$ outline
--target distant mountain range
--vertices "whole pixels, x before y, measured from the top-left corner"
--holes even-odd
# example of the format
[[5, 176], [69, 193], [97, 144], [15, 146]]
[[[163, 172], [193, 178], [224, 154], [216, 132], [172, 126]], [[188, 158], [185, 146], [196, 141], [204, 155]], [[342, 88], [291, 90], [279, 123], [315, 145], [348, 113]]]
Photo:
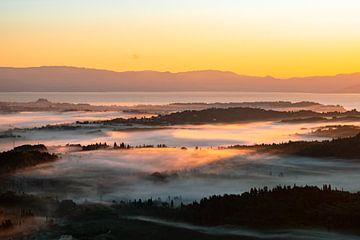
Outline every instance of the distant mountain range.
[[4, 92], [9, 91], [61, 91], [65, 92], [84, 91], [218, 91], [271, 92], [302, 92], [325, 93], [360, 93], [360, 73], [345, 74], [341, 74], [334, 76], [320, 76], [296, 78], [280, 79], [274, 78], [270, 76], [262, 77], [239, 75], [232, 72], [217, 71], [213, 70], [182, 72], [174, 73], [168, 72], [146, 71], [137, 71], [117, 72], [113, 71], [84, 68], [56, 66], [45, 66], [41, 67], [18, 68], [6, 67], [0, 67], [0, 91]]

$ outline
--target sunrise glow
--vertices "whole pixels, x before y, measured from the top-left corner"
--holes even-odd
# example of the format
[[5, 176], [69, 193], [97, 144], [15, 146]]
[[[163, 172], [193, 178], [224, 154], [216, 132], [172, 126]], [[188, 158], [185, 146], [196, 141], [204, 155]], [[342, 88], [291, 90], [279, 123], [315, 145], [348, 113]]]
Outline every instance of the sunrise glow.
[[123, 71], [133, 70], [182, 71], [209, 69], [233, 71], [240, 74], [283, 77], [317, 75], [326, 75], [355, 72], [360, 70], [360, 16], [360, 2], [355, 0], [292, 0], [276, 0], [272, 1], [262, 0], [247, 1], [241, 0], [226, 0], [222, 1], [210, 0], [184, 1], [160, 0], [124, 0], [120, 1], [110, 0], [99, 1], [91, 0], [40, 1], [36, 0], [1, 0], [0, 5], [0, 66], [30, 66], [57, 65], [78, 66]]

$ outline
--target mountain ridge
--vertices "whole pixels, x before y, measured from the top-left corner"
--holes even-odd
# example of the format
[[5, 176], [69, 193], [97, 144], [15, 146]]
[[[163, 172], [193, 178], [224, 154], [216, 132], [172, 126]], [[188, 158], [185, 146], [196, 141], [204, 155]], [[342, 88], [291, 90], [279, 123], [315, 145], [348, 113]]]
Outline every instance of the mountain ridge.
[[126, 71], [120, 72], [109, 70], [67, 66], [42, 66], [40, 67], [26, 67], [22, 68], [14, 67], [0, 67], [0, 91], [5, 92], [33, 91], [34, 92], [71, 92], [78, 91], [82, 92], [91, 91], [150, 91], [232, 91], [255, 92], [298, 92], [321, 93], [359, 93], [360, 89], [356, 86], [360, 86], [360, 72], [345, 74], [339, 74], [331, 76], [294, 77], [285, 79], [275, 78], [271, 76], [251, 76], [238, 74], [230, 71], [210, 70], [200, 70], [181, 72], [164, 72], [148, 70], [140, 71]]

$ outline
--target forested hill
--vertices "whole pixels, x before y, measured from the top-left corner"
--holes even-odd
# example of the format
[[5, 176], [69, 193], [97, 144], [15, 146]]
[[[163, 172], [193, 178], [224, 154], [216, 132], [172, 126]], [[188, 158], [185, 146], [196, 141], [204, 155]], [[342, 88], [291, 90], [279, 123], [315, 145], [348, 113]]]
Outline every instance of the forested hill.
[[37, 145], [24, 145], [16, 147], [12, 150], [0, 153], [0, 173], [8, 173], [17, 170], [21, 169], [56, 160], [58, 157], [54, 154], [50, 154], [45, 146], [41, 144]]
[[236, 108], [229, 108], [225, 109], [219, 108], [214, 108], [196, 111], [194, 110], [190, 110], [152, 117], [150, 118], [132, 118], [128, 119], [118, 118], [101, 122], [108, 124], [133, 124], [156, 125], [169, 125], [192, 124], [221, 123], [230, 123], [250, 121], [276, 121], [300, 119], [306, 120], [310, 120], [314, 118], [324, 120], [322, 121], [337, 120], [335, 121], [343, 120], [345, 121], [349, 118], [353, 120], [356, 119], [360, 119], [360, 112], [354, 111], [321, 113], [310, 111], [290, 111], [286, 112], [282, 111], [267, 110], [256, 108], [246, 108], [238, 107]]
[[340, 138], [331, 140], [319, 141], [291, 141], [286, 143], [276, 144], [266, 144], [250, 146], [243, 146], [239, 145], [235, 146], [231, 146], [230, 148], [247, 148], [254, 149], [260, 152], [283, 155], [294, 155], [308, 157], [332, 158], [349, 159], [360, 159], [360, 134], [353, 137]]

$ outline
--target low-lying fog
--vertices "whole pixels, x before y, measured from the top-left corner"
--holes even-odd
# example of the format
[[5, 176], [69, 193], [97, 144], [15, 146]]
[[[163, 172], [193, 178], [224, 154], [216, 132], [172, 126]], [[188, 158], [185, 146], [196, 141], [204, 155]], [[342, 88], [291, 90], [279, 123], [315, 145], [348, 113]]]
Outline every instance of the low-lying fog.
[[[61, 159], [55, 162], [17, 173], [9, 181], [6, 186], [24, 191], [48, 193], [64, 198], [73, 198], [81, 201], [86, 199], [95, 201], [104, 200], [178, 196], [182, 196], [183, 201], [190, 201], [213, 194], [238, 193], [248, 190], [252, 187], [275, 186], [279, 184], [318, 185], [327, 184], [353, 191], [357, 190], [356, 182], [360, 174], [360, 163], [347, 160], [331, 160], [289, 157], [274, 157], [236, 150], [217, 150], [219, 146], [238, 144], [276, 143], [304, 139], [322, 139], [305, 135], [314, 127], [321, 126], [325, 123], [287, 124], [272, 122], [258, 122], [254, 123], [173, 126], [149, 129], [125, 129], [121, 127], [87, 126], [74, 130], [15, 130], [13, 134], [21, 137], [13, 138], [0, 138], [0, 151], [11, 149], [15, 145], [43, 143], [53, 152], [62, 152], [63, 148], [56, 147], [68, 144], [92, 144], [96, 142], [106, 142], [110, 144], [124, 142], [133, 146], [147, 144], [166, 144], [170, 148], [156, 149], [109, 150], [85, 152], [69, 152], [63, 151]], [[18, 117], [10, 118], [9, 124], [18, 124], [22, 126], [63, 121], [109, 118], [109, 113], [69, 113], [21, 113]], [[184, 145], [188, 150], [180, 149]], [[196, 150], [196, 145], [201, 148]]]
[[357, 191], [360, 174], [360, 162], [345, 160], [331, 160], [295, 157], [278, 157], [262, 155], [238, 150], [222, 150], [203, 148], [197, 150], [193, 148], [185, 150], [178, 148], [162, 149], [103, 150], [99, 151], [64, 153], [60, 160], [18, 173], [10, 179], [7, 185], [21, 191], [49, 194], [62, 198], [70, 198], [80, 201], [88, 200], [95, 201], [105, 201], [141, 198], [156, 198], [160, 197], [164, 200], [170, 197], [182, 196], [177, 199], [187, 202], [214, 194], [239, 193], [246, 191], [253, 187], [284, 185], [317, 185], [330, 184], [334, 187], [344, 188], [344, 190]]
[[174, 222], [167, 220], [158, 219], [149, 217], [139, 216], [129, 217], [127, 219], [131, 219], [158, 224], [161, 225], [168, 226], [196, 231], [204, 233], [211, 235], [218, 235], [220, 239], [222, 235], [223, 236], [235, 236], [247, 239], [258, 240], [264, 239], [271, 240], [290, 240], [288, 239], [295, 240], [359, 240], [360, 237], [353, 235], [313, 229], [314, 230], [307, 230], [285, 229], [273, 231], [267, 231], [263, 232], [245, 228], [239, 227], [222, 226], [220, 227], [211, 227], [199, 226], [191, 224], [178, 222]]
[[[295, 124], [287, 124], [272, 122], [258, 122], [254, 123], [225, 124], [205, 125], [188, 125], [157, 128], [124, 129], [124, 127], [112, 128], [106, 128], [102, 126], [83, 127], [75, 130], [44, 130], [46, 129], [28, 131], [18, 130], [13, 131], [13, 134], [21, 137], [13, 138], [0, 138], [0, 150], [6, 150], [11, 149], [14, 145], [43, 143], [48, 146], [72, 144], [80, 144], [85, 145], [97, 142], [106, 142], [109, 144], [116, 142], [124, 142], [133, 146], [147, 144], [153, 145], [162, 144], [169, 146], [187, 146], [191, 147], [200, 146], [211, 146], [215, 147], [232, 145], [237, 144], [248, 144], [275, 143], [286, 142], [290, 140], [322, 140], [325, 138], [307, 135], [314, 127], [327, 125], [323, 123]], [[360, 124], [358, 123], [345, 123], [348, 124]]]
[[146, 115], [147, 114], [136, 114], [120, 112], [94, 112], [72, 111], [67, 112], [24, 112], [10, 113], [6, 114], [4, 113], [0, 114], [0, 131], [3, 131], [14, 128], [24, 128], [39, 127], [44, 126], [50, 124], [59, 124], [72, 123], [76, 121], [83, 121], [87, 120], [91, 121], [98, 120], [102, 120], [120, 117], [122, 118], [139, 117]]

